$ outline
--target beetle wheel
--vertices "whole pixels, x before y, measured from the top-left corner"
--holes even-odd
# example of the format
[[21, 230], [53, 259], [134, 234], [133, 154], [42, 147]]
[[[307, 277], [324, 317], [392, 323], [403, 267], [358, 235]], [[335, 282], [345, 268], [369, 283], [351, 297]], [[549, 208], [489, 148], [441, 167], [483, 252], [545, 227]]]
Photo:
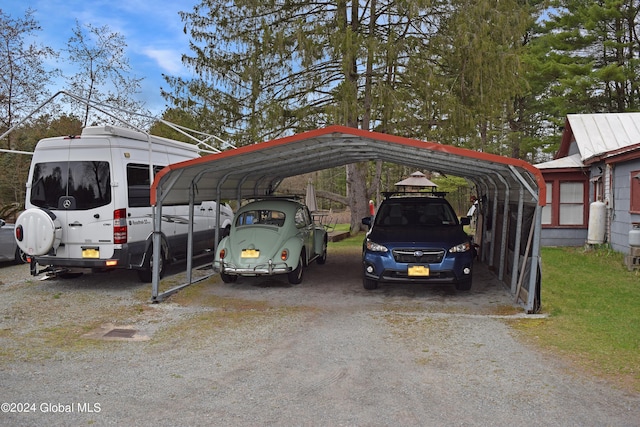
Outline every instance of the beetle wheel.
[[299, 284], [302, 282], [304, 265], [303, 254], [301, 253], [299, 257], [298, 265], [295, 269], [288, 273], [288, 280], [290, 284]]

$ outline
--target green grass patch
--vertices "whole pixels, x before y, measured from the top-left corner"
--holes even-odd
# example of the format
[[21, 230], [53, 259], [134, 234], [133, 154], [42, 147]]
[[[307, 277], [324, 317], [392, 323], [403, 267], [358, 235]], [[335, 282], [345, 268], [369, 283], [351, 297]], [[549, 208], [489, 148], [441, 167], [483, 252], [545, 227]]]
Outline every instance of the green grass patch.
[[361, 232], [342, 240], [335, 242], [329, 242], [328, 247], [333, 249], [346, 248], [361, 248], [365, 237], [365, 232]]
[[341, 231], [339, 232], [345, 231], [349, 231], [350, 229], [350, 224], [346, 223], [344, 224], [336, 224], [334, 230], [335, 231]]
[[537, 321], [527, 320], [516, 322], [516, 327], [527, 336], [546, 348], [562, 354], [584, 368], [640, 392], [640, 303], [640, 278], [637, 272], [628, 270], [623, 262], [623, 255], [605, 248], [587, 251], [581, 248], [543, 248], [541, 252], [543, 273], [541, 295], [543, 312], [549, 314], [548, 318]]

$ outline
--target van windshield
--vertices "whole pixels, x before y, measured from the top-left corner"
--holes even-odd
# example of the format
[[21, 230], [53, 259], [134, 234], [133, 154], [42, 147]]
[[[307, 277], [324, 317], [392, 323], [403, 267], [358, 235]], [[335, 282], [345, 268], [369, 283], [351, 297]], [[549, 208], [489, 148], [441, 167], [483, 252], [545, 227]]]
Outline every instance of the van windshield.
[[31, 203], [36, 206], [49, 209], [61, 209], [65, 201], [71, 201], [64, 208], [68, 210], [85, 210], [109, 204], [111, 200], [110, 167], [108, 162], [100, 161], [73, 161], [71, 162], [49, 162], [37, 163], [34, 167], [30, 199]]

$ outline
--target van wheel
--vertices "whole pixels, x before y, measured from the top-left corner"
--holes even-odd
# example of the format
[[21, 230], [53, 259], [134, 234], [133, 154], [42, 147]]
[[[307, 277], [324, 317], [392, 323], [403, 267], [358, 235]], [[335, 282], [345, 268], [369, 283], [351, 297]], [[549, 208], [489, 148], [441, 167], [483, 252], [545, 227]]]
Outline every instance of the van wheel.
[[[142, 270], [138, 270], [138, 276], [140, 280], [145, 283], [150, 283], [153, 279], [153, 250], [151, 246], [145, 256], [146, 261]], [[164, 275], [165, 265], [166, 263], [164, 251], [161, 251], [160, 262], [159, 275], [161, 279]]]
[[23, 264], [28, 262], [27, 257], [27, 255], [19, 248], [21, 247], [16, 247], [16, 249], [14, 259], [15, 264]]

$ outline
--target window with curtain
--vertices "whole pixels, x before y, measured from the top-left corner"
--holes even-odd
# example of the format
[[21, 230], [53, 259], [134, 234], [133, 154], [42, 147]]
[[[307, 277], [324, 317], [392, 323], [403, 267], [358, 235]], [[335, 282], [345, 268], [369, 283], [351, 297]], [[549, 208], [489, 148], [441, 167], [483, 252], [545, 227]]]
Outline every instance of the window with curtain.
[[560, 182], [559, 189], [559, 225], [582, 225], [584, 222], [584, 182]]

